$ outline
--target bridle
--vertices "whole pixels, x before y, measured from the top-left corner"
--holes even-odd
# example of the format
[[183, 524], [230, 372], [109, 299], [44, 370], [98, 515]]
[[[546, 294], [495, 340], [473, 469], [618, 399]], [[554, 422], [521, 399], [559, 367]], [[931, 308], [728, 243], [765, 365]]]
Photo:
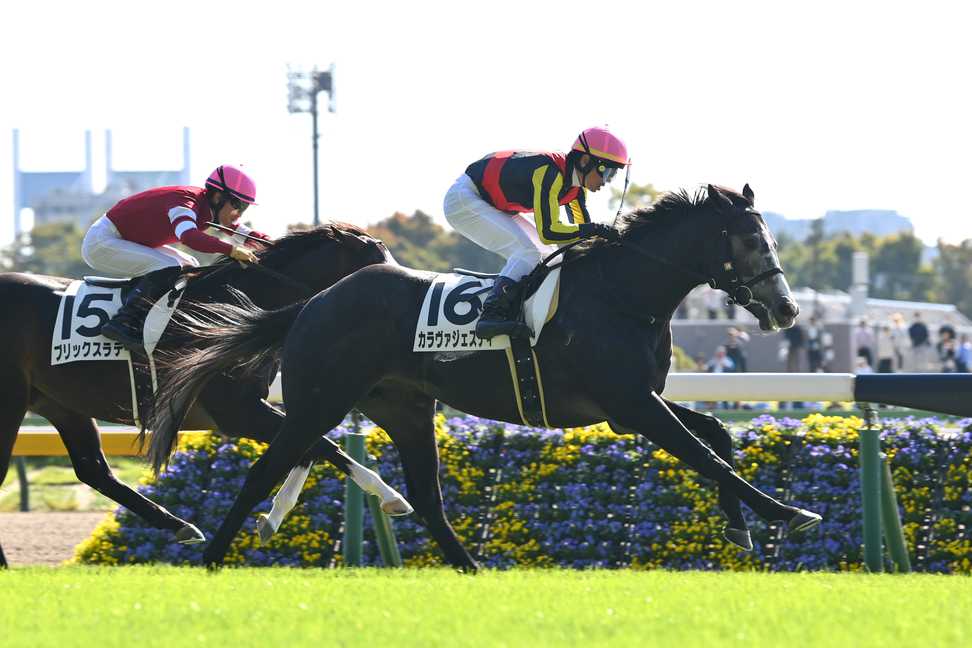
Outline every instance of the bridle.
[[729, 295], [730, 303], [745, 307], [752, 304], [754, 296], [752, 288], [759, 283], [775, 276], [784, 274], [782, 268], [777, 265], [748, 279], [743, 281], [732, 260], [731, 245], [727, 228], [722, 228], [721, 233], [722, 247], [724, 251], [722, 262], [716, 274], [705, 279], [709, 286], [715, 289], [720, 289]]

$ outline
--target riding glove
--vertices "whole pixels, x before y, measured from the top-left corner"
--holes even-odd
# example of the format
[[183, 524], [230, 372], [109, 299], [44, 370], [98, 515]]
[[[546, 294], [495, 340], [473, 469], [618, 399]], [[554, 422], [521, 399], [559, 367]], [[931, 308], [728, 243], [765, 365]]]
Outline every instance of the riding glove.
[[603, 223], [593, 222], [591, 223], [583, 223], [578, 226], [578, 232], [583, 239], [592, 236], [598, 236], [612, 242], [620, 242], [620, 234], [617, 229], [610, 225]]

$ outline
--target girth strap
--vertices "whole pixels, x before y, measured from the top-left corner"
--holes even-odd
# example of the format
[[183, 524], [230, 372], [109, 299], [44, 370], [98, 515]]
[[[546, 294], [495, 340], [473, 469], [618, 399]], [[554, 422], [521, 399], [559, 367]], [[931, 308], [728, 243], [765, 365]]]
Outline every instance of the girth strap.
[[519, 336], [510, 337], [510, 347], [507, 351], [517, 405], [521, 419], [525, 425], [536, 427], [549, 427], [546, 416], [541, 377], [533, 349], [530, 347], [529, 340]]

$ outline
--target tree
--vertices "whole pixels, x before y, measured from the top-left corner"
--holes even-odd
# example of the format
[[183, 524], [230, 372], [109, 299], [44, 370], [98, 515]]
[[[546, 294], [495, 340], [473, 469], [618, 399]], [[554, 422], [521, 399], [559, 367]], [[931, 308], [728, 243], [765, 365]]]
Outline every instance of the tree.
[[85, 233], [72, 221], [64, 221], [36, 225], [29, 234], [22, 235], [9, 246], [0, 252], [0, 264], [5, 270], [79, 278], [86, 274], [91, 274], [91, 269], [86, 265], [81, 256], [81, 243]]
[[939, 280], [933, 296], [942, 302], [955, 304], [958, 309], [968, 316], [972, 316], [972, 240], [967, 240], [958, 245], [951, 245], [939, 240], [938, 245], [939, 254], [935, 262], [936, 274]]
[[874, 297], [903, 300], [927, 301], [933, 298], [933, 287], [934, 273], [932, 267], [922, 266], [923, 243], [910, 232], [903, 232], [875, 240], [876, 245], [872, 248], [870, 261], [871, 283], [871, 293]]
[[397, 260], [404, 265], [414, 268], [446, 273], [457, 267], [486, 272], [495, 272], [502, 268], [504, 261], [501, 257], [480, 247], [456, 232], [451, 232], [436, 224], [430, 216], [417, 210], [412, 216], [397, 212], [388, 218], [366, 228], [369, 233], [383, 241]]
[[[641, 184], [630, 183], [624, 198], [625, 202], [625, 208], [629, 210], [639, 209], [648, 207], [655, 202], [662, 193], [654, 187], [651, 183]], [[611, 187], [611, 198], [609, 202], [609, 206], [612, 211], [616, 210], [619, 206], [623, 190]]]

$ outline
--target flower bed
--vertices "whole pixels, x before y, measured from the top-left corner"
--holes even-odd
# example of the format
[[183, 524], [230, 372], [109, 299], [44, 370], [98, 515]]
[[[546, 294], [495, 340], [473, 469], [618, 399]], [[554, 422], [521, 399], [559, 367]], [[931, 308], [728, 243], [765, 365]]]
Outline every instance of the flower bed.
[[[685, 569], [862, 570], [861, 524], [857, 437], [863, 420], [813, 414], [802, 421], [761, 416], [735, 431], [737, 470], [758, 487], [784, 500], [821, 513], [825, 521], [814, 531], [782, 540], [780, 529], [764, 524], [747, 510], [756, 548], [743, 554], [721, 538], [723, 522], [714, 485], [639, 437], [612, 434], [606, 426], [565, 430], [536, 430], [468, 417], [436, 421], [446, 513], [466, 547], [487, 566], [627, 567]], [[913, 567], [921, 571], [972, 573], [972, 492], [972, 429], [965, 420], [949, 433], [937, 419], [881, 420], [882, 447], [891, 464]], [[200, 433], [183, 440], [166, 473], [141, 485], [141, 492], [180, 517], [192, 521], [211, 537], [241, 486], [248, 466], [262, 450], [261, 444]], [[227, 554], [227, 564], [329, 566], [339, 564], [344, 482], [335, 468], [315, 465], [298, 505], [268, 546], [258, 546], [252, 515]], [[126, 510], [120, 509], [76, 553], [83, 563], [199, 562], [203, 547], [172, 544], [171, 534], [150, 528]], [[407, 566], [442, 564], [440, 552], [414, 517], [394, 519], [399, 548]], [[405, 493], [398, 453], [383, 431], [366, 425], [368, 450], [385, 480]], [[366, 511], [365, 564], [381, 564]], [[351, 428], [347, 421], [330, 435], [337, 439]], [[269, 511], [269, 500], [256, 510]]]

